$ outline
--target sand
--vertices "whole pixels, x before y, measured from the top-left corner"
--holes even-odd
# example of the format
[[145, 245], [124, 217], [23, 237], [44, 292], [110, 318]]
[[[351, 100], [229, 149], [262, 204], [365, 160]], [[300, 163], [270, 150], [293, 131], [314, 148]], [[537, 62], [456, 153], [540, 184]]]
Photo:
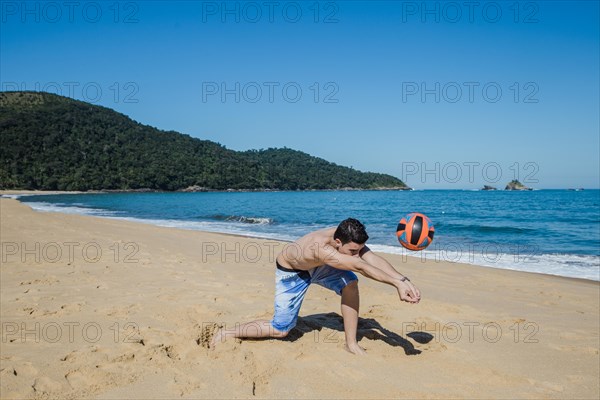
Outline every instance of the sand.
[[382, 254], [421, 289], [423, 300], [416, 305], [400, 302], [394, 288], [362, 277], [359, 338], [368, 355], [360, 358], [345, 351], [339, 297], [318, 286], [311, 287], [304, 302], [297, 328], [284, 340], [247, 340], [231, 339], [210, 351], [207, 344], [215, 326], [233, 327], [237, 323], [272, 316], [274, 286], [274, 258], [281, 242], [159, 227], [126, 221], [35, 211], [13, 199], [0, 199], [1, 281], [0, 293], [2, 334], [0, 366], [0, 398], [14, 398], [186, 398], [394, 399], [403, 398], [599, 398], [599, 375], [600, 287], [598, 282], [527, 273]]

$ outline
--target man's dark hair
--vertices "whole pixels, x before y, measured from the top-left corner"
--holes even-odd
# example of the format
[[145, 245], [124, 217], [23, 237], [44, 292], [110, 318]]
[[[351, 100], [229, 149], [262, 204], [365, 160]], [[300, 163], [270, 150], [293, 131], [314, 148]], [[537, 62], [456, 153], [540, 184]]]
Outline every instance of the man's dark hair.
[[334, 234], [334, 239], [339, 239], [343, 245], [347, 243], [352, 242], [359, 244], [363, 244], [367, 241], [369, 237], [366, 231], [365, 227], [361, 222], [356, 219], [352, 218], [347, 218], [339, 224]]

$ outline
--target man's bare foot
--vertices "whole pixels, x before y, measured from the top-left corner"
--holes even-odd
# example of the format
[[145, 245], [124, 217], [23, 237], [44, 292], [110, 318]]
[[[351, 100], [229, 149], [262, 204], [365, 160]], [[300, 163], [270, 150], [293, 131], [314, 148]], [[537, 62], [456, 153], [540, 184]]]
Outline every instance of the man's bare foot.
[[358, 343], [355, 343], [350, 345], [346, 344], [345, 346], [345, 350], [351, 353], [358, 355], [365, 355], [367, 354], [365, 350], [365, 349], [358, 345]]
[[226, 340], [226, 336], [223, 331], [223, 329], [219, 329], [214, 333], [209, 345], [209, 349], [212, 350], [219, 344], [225, 341]]

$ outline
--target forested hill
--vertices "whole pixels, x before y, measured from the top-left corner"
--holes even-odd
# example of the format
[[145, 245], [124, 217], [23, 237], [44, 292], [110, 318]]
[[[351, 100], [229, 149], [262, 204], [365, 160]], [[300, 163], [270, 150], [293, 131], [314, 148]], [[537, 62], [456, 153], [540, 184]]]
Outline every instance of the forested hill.
[[292, 190], [354, 188], [359, 189], [394, 188], [407, 188], [402, 181], [389, 175], [359, 172], [351, 168], [340, 166], [292, 149], [272, 149], [237, 152], [211, 141], [197, 139], [174, 131], [164, 131], [135, 122], [126, 116], [107, 108], [48, 93], [28, 92], [0, 92], [0, 189], [75, 190], [116, 190], [149, 189], [171, 191], [196, 186], [212, 190], [241, 189], [269, 189]]

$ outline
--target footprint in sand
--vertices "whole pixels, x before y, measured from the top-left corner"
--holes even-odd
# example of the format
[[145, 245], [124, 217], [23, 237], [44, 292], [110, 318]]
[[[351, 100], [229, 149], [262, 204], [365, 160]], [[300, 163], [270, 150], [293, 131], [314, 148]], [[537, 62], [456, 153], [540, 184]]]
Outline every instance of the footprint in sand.
[[179, 392], [180, 397], [187, 395], [197, 390], [206, 388], [207, 384], [202, 382], [194, 377], [191, 377], [185, 374], [176, 374], [173, 378], [173, 383], [171, 386], [175, 391]]
[[41, 377], [35, 379], [32, 386], [37, 398], [38, 396], [45, 397], [55, 397], [51, 395], [62, 390], [63, 386], [60, 382], [55, 381], [48, 377]]
[[128, 352], [117, 357], [112, 360], [111, 361], [111, 362], [116, 363], [130, 362], [135, 360], [136, 357], [135, 354], [136, 353]]
[[70, 362], [71, 363], [76, 361], [82, 357], [81, 353], [79, 351], [75, 350], [59, 359], [61, 360], [60, 361], [66, 362]]
[[176, 362], [181, 360], [180, 351], [179, 347], [171, 344], [167, 345], [163, 344], [158, 344], [150, 347], [144, 354], [143, 356], [147, 361], [151, 361], [160, 365], [165, 365], [165, 362], [170, 362], [168, 363]]
[[176, 361], [181, 360], [179, 346], [175, 345], [168, 345], [164, 347], [164, 349], [165, 355], [169, 358]]
[[139, 375], [135, 373], [135, 369], [131, 366], [125, 363], [106, 362], [104, 363], [94, 363], [72, 370], [65, 374], [65, 378], [68, 384], [79, 393], [83, 392], [86, 396], [79, 395], [78, 397], [89, 397], [89, 395], [108, 388], [126, 385], [133, 382], [138, 379]]
[[71, 387], [76, 390], [86, 388], [90, 386], [94, 383], [90, 376], [84, 373], [79, 370], [73, 370], [65, 374], [65, 378]]
[[[26, 376], [33, 377], [38, 374], [38, 370], [34, 367], [32, 363], [28, 362], [16, 362], [10, 366], [2, 369], [0, 372], [3, 375]], [[11, 358], [13, 357], [8, 357]]]
[[74, 350], [59, 359], [62, 362], [66, 362], [70, 364], [84, 363], [87, 364], [96, 364], [108, 361], [109, 357], [107, 353], [109, 349], [107, 348], [96, 346], [88, 346], [87, 348], [80, 350]]
[[1, 369], [0, 370], [0, 381], [2, 384], [0, 389], [0, 393], [2, 393], [2, 398], [33, 398], [35, 393], [31, 384], [38, 375], [38, 370], [29, 362], [20, 362], [18, 357], [2, 357], [3, 362], [10, 361], [9, 365]]
[[214, 323], [212, 323], [204, 326], [201, 333], [201, 336], [196, 340], [197, 344], [207, 349], [211, 349], [210, 344], [214, 334], [216, 330], [221, 328], [218, 324]]

